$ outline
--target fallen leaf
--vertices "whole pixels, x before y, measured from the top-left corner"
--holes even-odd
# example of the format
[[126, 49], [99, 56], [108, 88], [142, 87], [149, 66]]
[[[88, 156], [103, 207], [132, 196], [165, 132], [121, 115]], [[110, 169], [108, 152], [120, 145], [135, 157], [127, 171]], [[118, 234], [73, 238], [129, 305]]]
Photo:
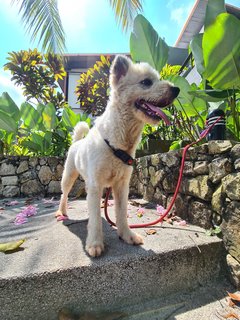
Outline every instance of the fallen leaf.
[[145, 230], [146, 234], [149, 235], [153, 235], [157, 233], [158, 232], [154, 229], [149, 229]]
[[230, 298], [236, 301], [240, 302], [240, 293], [231, 293], [227, 292]]
[[25, 241], [25, 239], [20, 239], [22, 240], [15, 241], [4, 243], [0, 243], [0, 252], [6, 252], [15, 250], [19, 248]]

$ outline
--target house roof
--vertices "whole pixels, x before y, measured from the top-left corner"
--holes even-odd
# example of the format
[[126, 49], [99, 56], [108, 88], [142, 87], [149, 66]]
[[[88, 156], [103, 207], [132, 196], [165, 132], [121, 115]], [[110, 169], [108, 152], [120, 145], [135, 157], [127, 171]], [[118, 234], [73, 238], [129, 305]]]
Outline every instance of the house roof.
[[[192, 39], [194, 35], [198, 34], [201, 30], [204, 24], [205, 13], [208, 0], [196, 0], [194, 5], [185, 23], [175, 44], [175, 47], [182, 48], [188, 48], [189, 44]], [[227, 12], [232, 14], [235, 15], [239, 20], [240, 18], [240, 8], [227, 4], [226, 3], [226, 8]]]
[[[66, 54], [64, 55], [65, 59], [65, 68], [68, 72], [75, 69], [87, 69], [91, 67], [95, 64], [97, 60], [100, 60], [100, 55], [109, 56], [111, 61], [118, 53], [106, 53], [102, 54], [98, 53], [99, 54]], [[185, 49], [174, 47], [169, 47], [169, 54], [168, 63], [172, 65], [182, 65], [188, 55], [188, 53], [187, 49]], [[129, 56], [131, 55], [128, 53], [120, 53]]]

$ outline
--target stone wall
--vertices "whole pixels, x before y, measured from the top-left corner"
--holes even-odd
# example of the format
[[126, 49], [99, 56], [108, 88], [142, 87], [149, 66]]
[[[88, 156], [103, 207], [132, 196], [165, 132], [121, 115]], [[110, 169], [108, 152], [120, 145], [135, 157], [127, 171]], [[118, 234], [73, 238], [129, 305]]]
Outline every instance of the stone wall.
[[[227, 260], [236, 284], [240, 287], [240, 144], [228, 141], [212, 141], [208, 143], [188, 150], [184, 170], [183, 178], [178, 196], [172, 210], [178, 215], [192, 223], [208, 229], [218, 224], [221, 228], [225, 246], [229, 254]], [[29, 157], [0, 157], [0, 197], [35, 196], [43, 197], [61, 194], [60, 182], [63, 170], [64, 158], [58, 157], [43, 157], [39, 158]], [[137, 159], [131, 182], [130, 193], [142, 196], [147, 200], [152, 201], [167, 207], [171, 200], [176, 187], [181, 159], [181, 151], [172, 151], [167, 153], [151, 155]], [[78, 178], [69, 196], [85, 195], [84, 181]]]
[[[227, 262], [233, 270], [232, 274], [235, 279], [235, 284], [240, 287], [240, 143], [236, 143], [228, 141], [210, 141], [209, 143], [189, 149], [187, 154], [181, 187], [172, 211], [173, 212], [192, 223], [203, 227], [209, 229], [217, 225], [221, 227], [224, 243], [226, 248], [229, 253]], [[131, 184], [131, 193], [139, 194], [149, 201], [153, 201], [167, 208], [171, 200], [177, 184], [182, 151], [172, 151], [162, 154], [157, 154], [137, 159], [136, 167], [133, 174]]]
[[[43, 157], [39, 158], [33, 157], [23, 157], [14, 156], [10, 157], [0, 157], [0, 197], [16, 197], [18, 196], [23, 197], [36, 195], [40, 197], [55, 195], [59, 195], [61, 192], [61, 186], [60, 184], [63, 170], [64, 158], [62, 157]], [[76, 182], [70, 194], [72, 196], [77, 196], [84, 193], [84, 182], [79, 178]]]

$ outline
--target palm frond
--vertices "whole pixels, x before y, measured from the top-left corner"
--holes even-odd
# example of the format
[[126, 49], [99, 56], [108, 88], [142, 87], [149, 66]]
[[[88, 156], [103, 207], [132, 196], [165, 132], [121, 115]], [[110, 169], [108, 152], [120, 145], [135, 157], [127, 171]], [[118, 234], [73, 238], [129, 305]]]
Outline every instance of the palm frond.
[[15, 3], [19, 5], [19, 12], [21, 16], [25, 28], [27, 32], [31, 34], [31, 41], [38, 39], [38, 44], [42, 43], [42, 50], [46, 52], [50, 52], [63, 54], [66, 47], [65, 42], [65, 36], [57, 5], [57, 0], [12, 0], [12, 3]]
[[142, 0], [109, 0], [110, 4], [114, 11], [117, 22], [122, 26], [123, 31], [125, 31], [132, 25], [134, 18], [136, 14], [142, 11]]

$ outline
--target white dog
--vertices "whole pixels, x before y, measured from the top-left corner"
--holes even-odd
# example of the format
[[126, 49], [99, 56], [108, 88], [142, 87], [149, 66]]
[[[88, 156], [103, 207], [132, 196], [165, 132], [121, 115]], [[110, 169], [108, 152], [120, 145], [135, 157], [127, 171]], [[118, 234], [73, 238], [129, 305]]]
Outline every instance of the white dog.
[[74, 128], [73, 143], [69, 150], [64, 170], [61, 184], [62, 188], [62, 194], [59, 209], [55, 216], [66, 215], [68, 195], [76, 179], [80, 175], [84, 178], [86, 185], [89, 216], [88, 227], [88, 234], [86, 242], [86, 249], [89, 255], [94, 257], [102, 254], [104, 247], [101, 217], [100, 206], [102, 194], [105, 187], [112, 187], [115, 204], [116, 223], [118, 235], [128, 243], [138, 245], [143, 243], [142, 237], [135, 233], [128, 227], [127, 214], [129, 183], [132, 171], [132, 162], [138, 144], [140, 140], [144, 123], [157, 124], [162, 117], [167, 123], [169, 121], [161, 109], [172, 103], [179, 93], [179, 88], [173, 86], [168, 82], [159, 80], [159, 73], [146, 63], [140, 63], [134, 64], [129, 58], [120, 55], [115, 57], [110, 70], [110, 83], [111, 89], [110, 98], [105, 111], [96, 121], [90, 132], [86, 123], [81, 122]]

